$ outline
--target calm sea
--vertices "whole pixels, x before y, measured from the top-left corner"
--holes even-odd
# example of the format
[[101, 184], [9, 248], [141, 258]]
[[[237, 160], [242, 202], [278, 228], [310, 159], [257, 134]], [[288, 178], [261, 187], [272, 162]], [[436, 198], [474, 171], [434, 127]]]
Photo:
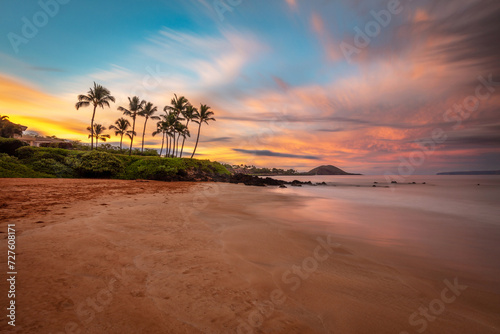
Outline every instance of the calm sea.
[[369, 244], [397, 255], [393, 261], [403, 261], [406, 256], [416, 257], [437, 268], [446, 268], [471, 279], [478, 279], [490, 282], [491, 288], [500, 293], [500, 176], [415, 176], [407, 178], [405, 182], [389, 186], [384, 176], [283, 176], [278, 178], [288, 181], [295, 180], [317, 182], [326, 182], [329, 186], [305, 186], [271, 190], [277, 192], [301, 196], [303, 204], [284, 213], [277, 209], [277, 213], [298, 225], [333, 233], [337, 236]]

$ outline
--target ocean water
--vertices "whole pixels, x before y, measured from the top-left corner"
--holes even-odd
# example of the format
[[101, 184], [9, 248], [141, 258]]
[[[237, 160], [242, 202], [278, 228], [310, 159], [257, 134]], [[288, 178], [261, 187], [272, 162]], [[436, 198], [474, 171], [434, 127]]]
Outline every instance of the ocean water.
[[297, 195], [304, 198], [303, 204], [285, 212], [276, 211], [281, 215], [297, 225], [346, 238], [364, 244], [370, 244], [379, 251], [384, 251], [392, 256], [393, 262], [404, 266], [405, 258], [411, 257], [427, 264], [430, 270], [441, 270], [453, 273], [488, 286], [496, 292], [500, 291], [500, 176], [439, 176], [415, 176], [407, 178], [405, 182], [389, 186], [384, 176], [290, 176], [276, 177], [288, 181], [295, 180], [317, 182], [326, 182], [329, 186], [305, 186], [271, 190], [280, 193]]

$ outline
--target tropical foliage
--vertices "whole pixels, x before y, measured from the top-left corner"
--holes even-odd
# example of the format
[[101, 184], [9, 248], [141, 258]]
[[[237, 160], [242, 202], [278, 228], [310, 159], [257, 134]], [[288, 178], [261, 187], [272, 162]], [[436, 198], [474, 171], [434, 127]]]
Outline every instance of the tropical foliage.
[[87, 130], [91, 132], [91, 134], [89, 134], [89, 139], [92, 135], [96, 140], [96, 149], [98, 146], [99, 139], [100, 140], [104, 142], [106, 142], [107, 141], [105, 140], [110, 138], [110, 135], [106, 134], [103, 134], [103, 133], [106, 129], [107, 128], [100, 124], [94, 124], [94, 128], [92, 129], [89, 127], [87, 127]]
[[[144, 154], [145, 137], [147, 132], [148, 119], [157, 120], [156, 128], [152, 133], [153, 138], [158, 135], [162, 138], [159, 155], [172, 158], [177, 157], [182, 158], [187, 138], [191, 138], [190, 124], [197, 123], [197, 136], [195, 145], [191, 155], [193, 159], [198, 146], [202, 125], [215, 120], [213, 111], [207, 105], [201, 104], [199, 109], [194, 107], [185, 96], [174, 95], [169, 104], [163, 108], [163, 113], [158, 115], [158, 107], [151, 102], [146, 101], [137, 96], [128, 97], [128, 105], [118, 107], [125, 117], [129, 117], [131, 120], [122, 117], [116, 120], [114, 124], [109, 126], [109, 130], [114, 130], [115, 136], [120, 136], [120, 151], [123, 147], [123, 136], [130, 138], [130, 145], [128, 151], [130, 157], [134, 151], [134, 140], [137, 135], [136, 128], [136, 121], [138, 116], [144, 117], [140, 155]], [[95, 147], [92, 140], [96, 138], [96, 148], [99, 141], [103, 142], [110, 137], [102, 132], [107, 129], [101, 125], [94, 124], [95, 109], [99, 106], [109, 106], [109, 101], [115, 101], [107, 89], [94, 83], [94, 87], [85, 95], [78, 96], [77, 108], [90, 105], [94, 105], [94, 112], [92, 116], [89, 139], [92, 138], [91, 147]]]
[[110, 125], [109, 129], [111, 130], [115, 130], [115, 136], [120, 136], [120, 151], [122, 148], [123, 136], [131, 132], [128, 130], [130, 126], [130, 122], [126, 119], [122, 117], [117, 120], [116, 120], [114, 125]]
[[17, 124], [14, 123], [10, 121], [8, 116], [4, 115], [0, 115], [0, 137], [7, 138], [11, 138], [15, 136], [13, 135], [22, 135], [22, 129], [21, 125]]
[[0, 152], [0, 177], [25, 177], [92, 178], [144, 179], [170, 181], [192, 179], [193, 175], [201, 180], [229, 174], [226, 168], [219, 163], [206, 160], [171, 158], [163, 158], [156, 156], [130, 156], [122, 154], [112, 154], [101, 150], [83, 151], [49, 148], [42, 148], [25, 146], [16, 149], [13, 156]]
[[90, 136], [91, 140], [91, 150], [93, 149], [94, 129], [94, 123], [95, 115], [97, 107], [100, 107], [104, 109], [104, 107], [110, 107], [110, 102], [115, 102], [115, 98], [111, 95], [109, 90], [103, 86], [99, 85], [94, 82], [94, 87], [89, 89], [88, 93], [85, 95], [78, 95], [78, 102], [74, 105], [78, 111], [82, 107], [93, 106], [93, 111], [90, 128], [91, 134]]

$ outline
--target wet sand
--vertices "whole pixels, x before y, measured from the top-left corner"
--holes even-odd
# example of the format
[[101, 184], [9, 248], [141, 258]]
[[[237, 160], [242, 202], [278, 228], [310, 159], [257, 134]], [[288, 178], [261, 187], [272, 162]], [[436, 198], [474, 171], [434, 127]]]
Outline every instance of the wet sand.
[[[0, 179], [0, 208], [1, 230], [5, 233], [7, 223], [15, 223], [17, 234], [17, 315], [15, 328], [7, 325], [4, 314], [0, 327], [1, 333], [419, 333], [500, 333], [500, 297], [478, 278], [472, 282], [457, 276], [455, 271], [444, 268], [436, 268], [412, 256], [402, 265], [398, 254], [356, 238], [324, 231], [297, 224], [313, 218], [300, 215], [304, 200], [301, 196], [241, 185], [144, 182], [108, 180], [66, 180]], [[0, 285], [2, 310], [7, 302], [7, 284], [3, 279]], [[0, 249], [7, 250], [6, 236], [3, 232]], [[2, 256], [0, 266], [5, 269], [6, 256]], [[286, 217], [287, 210], [294, 217]]]

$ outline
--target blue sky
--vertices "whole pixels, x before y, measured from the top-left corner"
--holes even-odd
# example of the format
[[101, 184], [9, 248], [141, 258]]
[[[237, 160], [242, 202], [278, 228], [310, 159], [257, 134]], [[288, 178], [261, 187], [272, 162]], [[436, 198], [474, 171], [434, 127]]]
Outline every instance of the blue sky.
[[[0, 112], [19, 122], [29, 123], [31, 131], [85, 141], [89, 110], [77, 111], [73, 107], [78, 94], [85, 93], [94, 81], [108, 87], [118, 102], [109, 109], [98, 112], [98, 121], [109, 127], [120, 115], [116, 108], [133, 95], [152, 101], [162, 110], [174, 93], [185, 95], [194, 105], [209, 104], [219, 120], [205, 129], [199, 151], [200, 156], [232, 163], [242, 163], [307, 170], [320, 164], [333, 164], [351, 171], [372, 174], [396, 171], [402, 161], [420, 150], [417, 141], [426, 139], [439, 127], [449, 136], [414, 169], [417, 174], [463, 169], [499, 169], [499, 140], [495, 133], [500, 124], [498, 117], [499, 96], [497, 88], [458, 127], [443, 116], [449, 108], [474, 93], [479, 75], [499, 82], [498, 50], [493, 46], [498, 25], [493, 18], [500, 6], [490, 1], [401, 1], [385, 26], [380, 25], [368, 43], [347, 59], [341, 45], [356, 46], [356, 28], [368, 32], [375, 13], [387, 12], [392, 1], [364, 0], [355, 1], [299, 0], [256, 1], [244, 0], [232, 7], [227, 0], [219, 0], [219, 11], [213, 1], [197, 0], [175, 1], [50, 1], [3, 2], [0, 17], [0, 85], [4, 105]], [[24, 17], [30, 22], [47, 19], [35, 35], [25, 39], [16, 52], [10, 40], [15, 34], [23, 38]], [[159, 143], [148, 134], [147, 146], [158, 147]], [[53, 17], [43, 13], [53, 9], [56, 2], [59, 8]], [[148, 132], [154, 131], [153, 121]], [[230, 9], [221, 14], [220, 8]]]

